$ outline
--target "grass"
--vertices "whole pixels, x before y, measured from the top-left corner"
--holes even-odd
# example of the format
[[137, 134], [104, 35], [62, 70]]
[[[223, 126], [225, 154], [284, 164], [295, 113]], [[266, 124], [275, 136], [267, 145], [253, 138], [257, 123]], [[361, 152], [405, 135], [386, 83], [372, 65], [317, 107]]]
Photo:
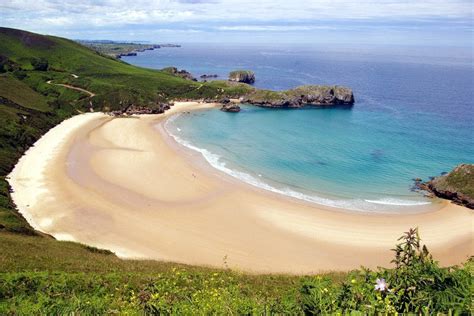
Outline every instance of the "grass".
[[[467, 314], [471, 308], [471, 278], [474, 264], [470, 261], [461, 267], [441, 268], [431, 258], [426, 248], [420, 245], [416, 230], [410, 230], [396, 249], [403, 249], [395, 255], [396, 269], [380, 269], [373, 271], [361, 269], [346, 273], [305, 276], [277, 275], [251, 275], [225, 269], [216, 269], [150, 261], [123, 261], [108, 253], [70, 242], [59, 242], [49, 238], [27, 237], [9, 233], [0, 233], [4, 250], [0, 262], [0, 314], [28, 315], [33, 314], [155, 314], [175, 315], [242, 314], [248, 315], [279, 314], [307, 315], [338, 314], [356, 315], [408, 313], [421, 314], [435, 314], [439, 312], [458, 315]], [[382, 290], [374, 286], [381, 283], [387, 284]]]
[[0, 96], [4, 97], [21, 106], [25, 108], [33, 109], [39, 111], [46, 112], [50, 110], [50, 108], [45, 97], [32, 89], [28, 85], [11, 75], [5, 74], [0, 76]]
[[[199, 83], [183, 79], [162, 71], [136, 67], [115, 59], [106, 57], [75, 42], [66, 39], [49, 36], [43, 36], [22, 31], [4, 28], [0, 28], [0, 54], [18, 66], [25, 72], [32, 71], [32, 59], [43, 59], [48, 61], [49, 67], [48, 71], [38, 72], [43, 74], [43, 79], [49, 78], [62, 83], [66, 83], [84, 88], [97, 94], [93, 101], [96, 109], [109, 109], [116, 110], [129, 104], [145, 105], [176, 99], [192, 98], [197, 99], [230, 97], [237, 96], [242, 90], [249, 91], [253, 88], [243, 85], [232, 85], [222, 82], [218, 85], [214, 84]], [[74, 78], [72, 74], [80, 77]]]

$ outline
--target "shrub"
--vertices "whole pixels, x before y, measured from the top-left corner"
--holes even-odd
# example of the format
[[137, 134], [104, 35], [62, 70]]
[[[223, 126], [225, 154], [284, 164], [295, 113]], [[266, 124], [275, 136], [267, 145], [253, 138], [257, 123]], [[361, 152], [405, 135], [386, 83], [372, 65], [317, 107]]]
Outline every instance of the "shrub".
[[47, 71], [49, 66], [49, 64], [47, 60], [43, 58], [35, 58], [31, 60], [31, 65], [32, 65], [34, 70], [41, 71]]
[[347, 280], [341, 284], [336, 285], [329, 279], [322, 278], [318, 276], [306, 279], [300, 287], [300, 304], [305, 314], [313, 315], [333, 313], [351, 313], [356, 311], [370, 314], [379, 313], [407, 313], [428, 314], [437, 312], [461, 314], [468, 313], [470, 309], [470, 284], [471, 276], [468, 271], [471, 262], [466, 263], [466, 267], [441, 268], [432, 258], [426, 246], [421, 246], [419, 234], [417, 229], [411, 229], [400, 238], [400, 243], [395, 247], [394, 269], [387, 269], [381, 268], [376, 271], [363, 269], [350, 273]]

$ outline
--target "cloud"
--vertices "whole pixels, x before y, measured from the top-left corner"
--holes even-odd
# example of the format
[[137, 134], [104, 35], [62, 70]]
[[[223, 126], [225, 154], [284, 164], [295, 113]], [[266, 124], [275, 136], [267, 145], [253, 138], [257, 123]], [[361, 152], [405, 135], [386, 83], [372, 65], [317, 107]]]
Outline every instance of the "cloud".
[[472, 29], [472, 0], [279, 0], [88, 0], [0, 0], [0, 25], [65, 36], [78, 36], [82, 34], [116, 34], [120, 36], [130, 31], [154, 34], [150, 31], [162, 30], [161, 33], [183, 33], [187, 30], [218, 35], [218, 34], [255, 33], [275, 34], [304, 32], [308, 33], [341, 31], [348, 32], [354, 29], [363, 28], [384, 31], [380, 27], [392, 24], [396, 28], [424, 29], [427, 25], [432, 28], [436, 23], [446, 28], [460, 29], [464, 32], [468, 29]]
[[300, 25], [239, 25], [227, 26], [223, 25], [225, 26], [220, 26], [216, 27], [217, 30], [222, 31], [236, 31], [240, 32], [244, 31], [245, 32], [249, 31], [260, 32], [295, 32], [300, 31], [323, 30], [332, 30], [337, 28], [329, 26]]

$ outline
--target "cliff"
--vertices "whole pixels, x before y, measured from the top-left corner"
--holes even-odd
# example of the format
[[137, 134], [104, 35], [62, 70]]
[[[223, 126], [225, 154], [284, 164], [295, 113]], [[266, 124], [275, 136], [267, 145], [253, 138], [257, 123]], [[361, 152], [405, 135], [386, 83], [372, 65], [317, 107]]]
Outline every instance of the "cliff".
[[294, 89], [279, 92], [267, 90], [255, 90], [242, 98], [242, 102], [264, 107], [283, 108], [298, 108], [310, 105], [322, 106], [345, 105], [353, 105], [355, 101], [352, 90], [346, 87], [338, 86], [325, 86], [310, 85], [306, 86], [301, 86]]
[[447, 174], [434, 178], [431, 180], [420, 185], [420, 188], [431, 192], [438, 197], [450, 200], [458, 204], [463, 205], [474, 210], [474, 164], [461, 164]]

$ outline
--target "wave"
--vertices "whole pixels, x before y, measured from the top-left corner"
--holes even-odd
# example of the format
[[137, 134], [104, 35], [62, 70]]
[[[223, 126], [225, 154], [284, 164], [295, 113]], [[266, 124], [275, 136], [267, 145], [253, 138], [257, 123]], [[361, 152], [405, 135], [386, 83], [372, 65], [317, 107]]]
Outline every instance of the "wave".
[[[384, 198], [377, 200], [353, 199], [332, 199], [311, 195], [296, 191], [290, 188], [277, 188], [247, 173], [233, 169], [227, 167], [225, 162], [221, 160], [222, 157], [203, 148], [200, 148], [183, 139], [169, 130], [168, 124], [176, 120], [181, 114], [180, 113], [172, 116], [165, 122], [164, 127], [165, 131], [179, 144], [192, 150], [200, 153], [211, 166], [239, 180], [258, 188], [294, 198], [308, 202], [330, 207], [340, 208], [353, 211], [370, 212], [393, 212], [395, 207], [410, 207], [432, 204], [429, 202], [397, 199], [393, 198]], [[181, 128], [176, 128], [177, 132], [181, 132]], [[262, 178], [262, 174], [258, 174], [258, 178]]]
[[422, 201], [404, 200], [392, 198], [381, 198], [383, 199], [375, 200], [365, 200], [366, 202], [371, 203], [384, 205], [405, 206], [414, 206], [427, 205], [432, 203], [427, 201]]

